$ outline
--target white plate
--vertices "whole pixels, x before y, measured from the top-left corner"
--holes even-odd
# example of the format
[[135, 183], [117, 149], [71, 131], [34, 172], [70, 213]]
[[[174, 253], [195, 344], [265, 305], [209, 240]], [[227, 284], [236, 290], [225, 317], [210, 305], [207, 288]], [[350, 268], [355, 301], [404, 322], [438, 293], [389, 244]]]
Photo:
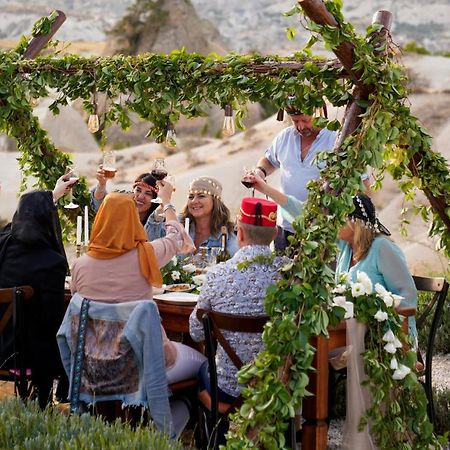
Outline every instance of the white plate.
[[164, 288], [166, 292], [188, 292], [194, 289], [196, 285], [192, 285], [187, 283], [176, 283], [178, 284], [163, 285]]
[[186, 292], [171, 292], [163, 294], [158, 294], [153, 296], [154, 299], [170, 303], [181, 304], [196, 304], [198, 299], [198, 295]]

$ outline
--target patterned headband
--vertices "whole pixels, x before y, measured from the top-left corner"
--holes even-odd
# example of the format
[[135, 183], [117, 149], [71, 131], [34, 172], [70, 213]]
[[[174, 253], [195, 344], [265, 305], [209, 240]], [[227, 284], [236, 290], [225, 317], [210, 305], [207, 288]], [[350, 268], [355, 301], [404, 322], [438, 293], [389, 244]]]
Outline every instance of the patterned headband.
[[152, 191], [153, 192], [157, 193], [159, 191], [155, 187], [142, 181], [138, 181], [133, 184], [133, 189], [138, 186], [144, 189], [148, 189]]
[[[371, 201], [368, 197], [362, 197], [357, 195], [353, 197], [355, 209], [349, 216], [349, 218], [352, 222], [359, 221], [365, 228], [373, 231], [378, 233], [382, 233], [386, 235], [391, 235], [390, 231], [382, 224], [376, 216], [375, 209]], [[363, 198], [367, 198], [367, 208], [364, 205]], [[367, 209], [368, 207], [369, 211]]]

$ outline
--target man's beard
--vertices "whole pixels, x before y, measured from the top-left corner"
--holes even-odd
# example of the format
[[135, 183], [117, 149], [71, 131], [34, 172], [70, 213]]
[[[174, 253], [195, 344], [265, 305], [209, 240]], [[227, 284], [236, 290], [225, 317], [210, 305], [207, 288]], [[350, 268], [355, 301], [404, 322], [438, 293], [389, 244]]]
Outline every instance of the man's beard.
[[314, 130], [312, 129], [305, 129], [301, 131], [297, 130], [299, 134], [303, 137], [310, 137], [314, 134]]

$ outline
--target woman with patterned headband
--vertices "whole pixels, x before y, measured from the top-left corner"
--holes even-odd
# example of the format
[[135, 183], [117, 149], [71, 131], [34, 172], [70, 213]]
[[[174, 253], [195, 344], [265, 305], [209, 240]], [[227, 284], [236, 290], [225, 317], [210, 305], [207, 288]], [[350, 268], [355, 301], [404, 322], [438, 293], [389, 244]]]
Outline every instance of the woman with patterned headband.
[[[238, 249], [237, 239], [234, 231], [234, 226], [230, 219], [230, 211], [221, 199], [222, 190], [222, 186], [220, 182], [214, 178], [205, 176], [201, 176], [192, 180], [190, 184], [187, 202], [179, 216], [180, 220], [186, 222], [189, 218], [189, 233], [195, 244], [197, 250], [201, 247], [207, 247], [209, 248], [221, 246], [221, 227], [226, 226], [228, 232], [227, 245], [228, 251], [232, 257]], [[152, 215], [149, 220], [153, 222], [154, 230], [149, 234], [149, 238], [154, 239], [160, 237], [164, 234], [164, 229], [161, 222], [157, 222], [157, 219]], [[171, 205], [166, 205], [165, 208], [174, 207]]]

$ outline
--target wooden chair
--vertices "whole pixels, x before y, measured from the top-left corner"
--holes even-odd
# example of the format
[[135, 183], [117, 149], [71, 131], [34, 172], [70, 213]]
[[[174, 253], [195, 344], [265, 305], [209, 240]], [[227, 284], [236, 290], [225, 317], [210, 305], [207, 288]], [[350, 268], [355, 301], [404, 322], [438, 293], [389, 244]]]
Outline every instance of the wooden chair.
[[[269, 317], [265, 315], [255, 316], [249, 316], [215, 312], [215, 311], [200, 309], [197, 310], [197, 318], [203, 322], [205, 341], [205, 352], [208, 359], [211, 394], [210, 392], [211, 401], [209, 405], [205, 405], [208, 409], [211, 405], [207, 422], [206, 441], [209, 443], [208, 448], [218, 448], [217, 433], [220, 422], [225, 422], [229, 414], [241, 405], [242, 401], [241, 395], [231, 404], [219, 402], [218, 397], [218, 392], [217, 369], [215, 359], [217, 344], [220, 344], [238, 370], [244, 365], [244, 364], [221, 332], [223, 330], [235, 332], [258, 333], [262, 334], [265, 324]], [[295, 431], [294, 420], [292, 419], [289, 425], [289, 436], [288, 440], [291, 444], [291, 448], [295, 448]]]
[[436, 333], [441, 321], [445, 302], [448, 294], [449, 284], [444, 278], [438, 277], [433, 278], [413, 276], [417, 291], [426, 292], [434, 294], [426, 305], [424, 309], [417, 318], [416, 322], [418, 331], [424, 328], [425, 324], [428, 322], [427, 319], [431, 318], [431, 322], [429, 332], [424, 343], [419, 341], [418, 362], [422, 365], [418, 371], [418, 375], [424, 387], [428, 402], [427, 410], [430, 422], [434, 424], [435, 416], [432, 386], [432, 362]]
[[[97, 399], [93, 401], [94, 405], [88, 408], [89, 412], [101, 416], [107, 421], [113, 422], [118, 418], [134, 426], [147, 423], [149, 419], [148, 409], [150, 405], [131, 407], [122, 407], [122, 401], [107, 398], [117, 398], [116, 393], [132, 394], [138, 391], [140, 383], [138, 360], [142, 359], [159, 368], [154, 377], [143, 379], [149, 383], [142, 387], [145, 392], [154, 391], [167, 392], [167, 399], [159, 403], [166, 416], [163, 421], [167, 424], [170, 414], [169, 391], [178, 394], [190, 389], [197, 392], [197, 379], [184, 380], [167, 386], [164, 368], [164, 359], [162, 339], [154, 336], [139, 348], [134, 347], [139, 343], [130, 334], [132, 330], [126, 331], [128, 320], [135, 311], [143, 312], [139, 323], [145, 322], [145, 328], [152, 329], [160, 326], [160, 319], [156, 305], [152, 301], [132, 302], [126, 303], [127, 309], [116, 316], [115, 309], [121, 304], [109, 304], [86, 300], [76, 294], [70, 303], [63, 324], [72, 321], [71, 317], [78, 321], [76, 328], [69, 332], [62, 326], [57, 336], [61, 354], [66, 354], [65, 348], [71, 353], [70, 359], [62, 358], [67, 371], [72, 373], [71, 394], [71, 413], [85, 410], [85, 398]], [[142, 372], [149, 372], [150, 366], [144, 366]], [[150, 352], [151, 357], [145, 359], [142, 355]], [[111, 343], [111, 338], [119, 340]], [[158, 423], [161, 430], [165, 427]], [[133, 346], [129, 339], [133, 339]], [[151, 341], [154, 343], [146, 347]]]
[[20, 286], [9, 288], [0, 288], [0, 340], [4, 337], [5, 331], [9, 328], [11, 329], [12, 351], [11, 355], [3, 355], [9, 358], [4, 361], [0, 361], [0, 380], [13, 382], [16, 395], [23, 399], [28, 398], [32, 392], [31, 376], [31, 372], [26, 363], [24, 355], [26, 346], [24, 313], [25, 303], [33, 297], [34, 292], [31, 286]]

